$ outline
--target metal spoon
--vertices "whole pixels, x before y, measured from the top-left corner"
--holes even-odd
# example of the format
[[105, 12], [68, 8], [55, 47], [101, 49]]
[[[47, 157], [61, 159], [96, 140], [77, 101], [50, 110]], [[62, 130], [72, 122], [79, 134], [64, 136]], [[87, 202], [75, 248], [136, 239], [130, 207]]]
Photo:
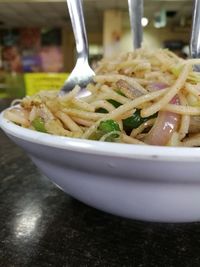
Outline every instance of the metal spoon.
[[[194, 0], [193, 5], [193, 18], [191, 35], [190, 46], [190, 56], [193, 58], [200, 58], [200, 1], [198, 0]], [[200, 65], [195, 65], [194, 67], [195, 71], [200, 71]]]
[[141, 21], [143, 16], [143, 0], [128, 0], [129, 12], [130, 21], [132, 34], [133, 38], [133, 48], [136, 49], [141, 47], [143, 38], [143, 32], [142, 25]]
[[82, 0], [67, 0], [67, 3], [69, 11], [71, 21], [74, 35], [76, 44], [77, 60], [76, 64], [74, 68], [68, 78], [65, 82], [63, 87], [61, 90], [61, 95], [67, 93], [73, 89], [77, 84], [78, 85], [82, 88], [78, 96], [79, 97], [81, 97], [89, 94], [89, 92], [85, 89], [88, 83], [92, 81], [92, 77], [96, 74], [94, 72], [90, 67], [88, 61], [88, 44], [85, 26], [84, 17], [83, 13]]

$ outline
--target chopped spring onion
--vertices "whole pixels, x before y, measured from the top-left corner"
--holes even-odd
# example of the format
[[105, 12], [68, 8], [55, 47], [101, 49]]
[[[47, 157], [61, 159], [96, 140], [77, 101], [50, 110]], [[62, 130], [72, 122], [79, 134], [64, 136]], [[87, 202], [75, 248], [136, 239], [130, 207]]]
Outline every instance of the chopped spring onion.
[[[111, 133], [108, 138], [107, 137], [105, 141], [115, 141], [115, 139], [119, 137], [119, 134], [115, 132], [119, 132], [121, 131], [118, 123], [115, 121], [111, 119], [109, 120], [101, 121], [97, 130], [100, 134], [101, 132], [101, 136], [106, 135], [109, 133]], [[113, 132], [113, 135], [112, 133]]]
[[145, 117], [146, 118], [141, 117], [140, 113], [140, 109], [136, 109], [136, 110], [133, 114], [133, 115], [123, 120], [123, 126], [126, 132], [129, 133], [134, 129], [137, 128], [143, 123], [149, 120], [150, 119], [157, 117], [157, 113], [152, 115], [153, 116]]
[[47, 132], [45, 126], [45, 124], [42, 118], [38, 117], [36, 118], [32, 121], [32, 125], [35, 129], [36, 130], [40, 132], [42, 132], [46, 133]]

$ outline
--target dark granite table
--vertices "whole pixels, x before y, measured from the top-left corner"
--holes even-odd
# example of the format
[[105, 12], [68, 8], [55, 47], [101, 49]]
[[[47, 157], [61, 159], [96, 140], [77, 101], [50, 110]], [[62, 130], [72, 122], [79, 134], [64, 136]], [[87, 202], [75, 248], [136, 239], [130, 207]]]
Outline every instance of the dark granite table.
[[119, 266], [136, 267], [169, 267], [173, 266], [184, 267], [200, 267], [200, 223], [184, 224], [163, 224], [139, 222], [113, 216], [94, 209], [75, 200], [63, 192], [50, 182], [47, 178], [40, 174], [36, 168], [22, 150], [17, 147], [0, 131], [0, 267], [72, 267]]

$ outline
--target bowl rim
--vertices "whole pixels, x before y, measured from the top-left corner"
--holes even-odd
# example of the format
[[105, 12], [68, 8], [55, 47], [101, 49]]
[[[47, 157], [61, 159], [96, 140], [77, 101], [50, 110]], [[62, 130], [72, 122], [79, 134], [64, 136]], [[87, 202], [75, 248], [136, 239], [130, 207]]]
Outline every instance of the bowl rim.
[[68, 150], [90, 154], [101, 155], [107, 155], [115, 157], [125, 158], [140, 159], [158, 160], [173, 161], [200, 161], [200, 147], [176, 147], [154, 146], [131, 144], [126, 144], [107, 142], [103, 142], [83, 139], [52, 135], [47, 133], [44, 133], [21, 127], [10, 121], [3, 116], [6, 109], [0, 113], [0, 128], [9, 136], [33, 143], [61, 149]]

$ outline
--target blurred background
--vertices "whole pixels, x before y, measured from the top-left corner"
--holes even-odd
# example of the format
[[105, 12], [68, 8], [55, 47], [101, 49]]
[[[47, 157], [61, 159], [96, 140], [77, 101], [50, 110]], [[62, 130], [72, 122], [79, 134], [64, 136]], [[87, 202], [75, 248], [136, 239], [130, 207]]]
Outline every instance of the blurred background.
[[[49, 89], [60, 88], [67, 75], [72, 69], [74, 65], [76, 56], [74, 40], [70, 21], [66, 3], [66, 0], [0, 0], [0, 99], [21, 97], [28, 93], [30, 95], [42, 89]], [[84, 9], [89, 45], [90, 63], [94, 68], [97, 61], [104, 56], [113, 55], [120, 52], [132, 51], [132, 39], [129, 20], [127, 0], [83, 0]], [[144, 33], [144, 37], [143, 46], [151, 49], [160, 48], [168, 48], [180, 56], [186, 58], [189, 53], [189, 44], [192, 19], [192, 0], [144, 0], [144, 15], [142, 22]]]

